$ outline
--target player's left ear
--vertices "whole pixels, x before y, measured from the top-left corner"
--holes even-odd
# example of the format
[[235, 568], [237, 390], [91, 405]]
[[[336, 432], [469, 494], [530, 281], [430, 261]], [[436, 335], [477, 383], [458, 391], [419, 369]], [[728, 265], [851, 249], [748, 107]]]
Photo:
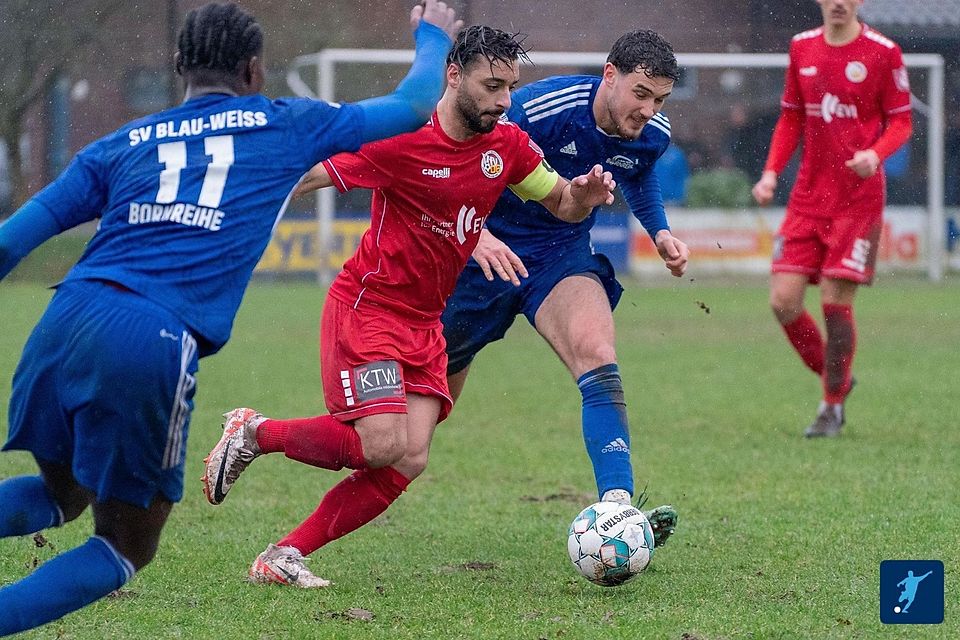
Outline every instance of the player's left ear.
[[261, 93], [266, 81], [264, 65], [260, 57], [254, 56], [246, 63], [244, 71], [244, 81], [251, 93]]
[[604, 83], [609, 86], [613, 85], [618, 74], [617, 68], [610, 62], [606, 62], [603, 68], [603, 73], [602, 75]]
[[463, 80], [463, 70], [457, 63], [451, 63], [447, 65], [446, 74], [446, 80], [449, 87], [455, 90], [459, 88]]

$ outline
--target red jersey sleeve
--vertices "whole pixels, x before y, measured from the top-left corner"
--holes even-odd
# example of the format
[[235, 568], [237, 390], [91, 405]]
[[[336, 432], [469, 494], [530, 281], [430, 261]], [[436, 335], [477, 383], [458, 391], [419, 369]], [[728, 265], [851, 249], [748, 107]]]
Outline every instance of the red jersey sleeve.
[[781, 114], [777, 123], [771, 140], [771, 144], [764, 170], [772, 170], [778, 174], [782, 173], [794, 152], [803, 134], [804, 118], [804, 102], [799, 85], [795, 60], [795, 43], [791, 42], [789, 61], [785, 76], [784, 92], [781, 101]]
[[785, 73], [784, 91], [781, 98], [781, 108], [803, 111], [804, 107], [804, 100], [801, 91], [796, 64], [796, 42], [792, 41], [790, 46], [788, 66]]
[[882, 135], [872, 146], [882, 161], [888, 157], [908, 140], [912, 134], [911, 111], [911, 98], [908, 72], [904, 63], [900, 47], [895, 45], [890, 49], [886, 58], [887, 64], [886, 75], [881, 86], [880, 100], [884, 115], [884, 129]]
[[389, 186], [392, 180], [391, 159], [396, 157], [396, 138], [390, 138], [363, 145], [356, 153], [340, 153], [322, 162], [338, 191], [343, 192], [356, 188], [375, 189]]
[[542, 150], [532, 140], [527, 133], [514, 124], [510, 124], [514, 134], [512, 154], [515, 160], [509, 164], [514, 169], [508, 179], [507, 184], [514, 185], [520, 183], [536, 169], [544, 157]]
[[903, 61], [902, 52], [898, 45], [890, 49], [887, 57], [889, 66], [887, 76], [882, 85], [881, 103], [886, 116], [910, 111], [910, 87], [907, 69]]

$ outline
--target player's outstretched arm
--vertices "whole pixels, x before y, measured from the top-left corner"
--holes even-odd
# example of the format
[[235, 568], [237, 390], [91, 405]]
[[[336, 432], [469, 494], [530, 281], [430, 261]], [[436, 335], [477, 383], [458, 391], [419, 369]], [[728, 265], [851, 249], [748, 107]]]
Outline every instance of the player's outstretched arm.
[[547, 196], [539, 201], [558, 218], [567, 222], [579, 222], [588, 217], [595, 207], [605, 204], [609, 205], [615, 201], [613, 191], [616, 185], [611, 173], [603, 171], [602, 166], [597, 163], [590, 171], [583, 175], [575, 177], [570, 181], [560, 178]]
[[519, 277], [528, 278], [528, 273], [522, 261], [507, 244], [503, 242], [484, 227], [481, 231], [478, 245], [471, 254], [479, 265], [488, 281], [494, 281], [494, 272], [504, 281], [509, 281], [518, 287], [521, 283]]
[[59, 222], [46, 207], [31, 199], [0, 225], [0, 279], [6, 276], [18, 264], [20, 260], [45, 241], [63, 231]]
[[363, 137], [364, 142], [386, 138], [416, 129], [428, 120], [443, 91], [445, 61], [454, 37], [463, 25], [462, 20], [457, 20], [454, 10], [439, 0], [425, 0], [411, 10], [410, 21], [414, 30], [416, 53], [414, 61], [408, 74], [391, 94], [358, 102], [365, 112], [365, 122]]
[[329, 173], [323, 163], [316, 163], [301, 180], [296, 189], [294, 195], [298, 196], [303, 195], [322, 188], [331, 187], [333, 183]]
[[442, 1], [434, 0], [423, 0], [412, 8], [410, 14], [411, 27], [415, 32], [423, 21], [432, 24], [443, 30], [453, 42], [464, 24], [463, 20], [458, 20], [454, 9]]

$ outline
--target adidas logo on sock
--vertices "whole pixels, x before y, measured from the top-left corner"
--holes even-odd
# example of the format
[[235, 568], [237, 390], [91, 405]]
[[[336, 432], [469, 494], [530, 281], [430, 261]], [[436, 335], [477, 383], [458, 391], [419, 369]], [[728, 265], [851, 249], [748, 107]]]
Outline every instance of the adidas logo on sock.
[[560, 152], [566, 154], [576, 156], [577, 154], [577, 149], [574, 141], [573, 141], [564, 146], [559, 149]]
[[623, 439], [618, 437], [606, 445], [601, 451], [601, 453], [621, 452], [629, 454], [630, 452], [629, 446]]

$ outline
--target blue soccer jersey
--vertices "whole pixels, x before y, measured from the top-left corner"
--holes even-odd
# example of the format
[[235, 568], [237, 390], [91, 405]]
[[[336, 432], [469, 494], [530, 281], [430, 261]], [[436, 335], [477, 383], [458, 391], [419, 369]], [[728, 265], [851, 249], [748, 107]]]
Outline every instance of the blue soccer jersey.
[[[668, 229], [659, 184], [653, 170], [655, 162], [666, 150], [670, 141], [670, 124], [666, 116], [659, 112], [643, 128], [638, 140], [630, 140], [606, 134], [598, 128], [591, 108], [602, 78], [594, 76], [556, 76], [533, 83], [515, 91], [507, 117], [525, 130], [542, 149], [547, 160], [559, 173], [569, 179], [585, 173], [597, 162], [611, 172], [631, 210], [652, 237], [661, 229]], [[509, 191], [502, 196], [486, 224], [489, 229], [523, 258], [548, 257], [560, 244], [588, 241], [589, 231], [595, 220], [595, 213], [580, 223], [572, 224], [558, 220], [537, 202], [523, 202]]]
[[67, 276], [66, 281], [99, 279], [115, 282], [173, 311], [197, 336], [202, 356], [216, 352], [227, 340], [245, 287], [300, 179], [312, 165], [338, 152], [360, 148], [364, 118], [362, 107], [302, 99], [272, 101], [260, 95], [237, 97], [214, 93], [194, 98], [177, 107], [131, 123], [83, 149], [60, 177], [35, 197], [66, 228], [100, 217], [99, 226], [82, 257]]

